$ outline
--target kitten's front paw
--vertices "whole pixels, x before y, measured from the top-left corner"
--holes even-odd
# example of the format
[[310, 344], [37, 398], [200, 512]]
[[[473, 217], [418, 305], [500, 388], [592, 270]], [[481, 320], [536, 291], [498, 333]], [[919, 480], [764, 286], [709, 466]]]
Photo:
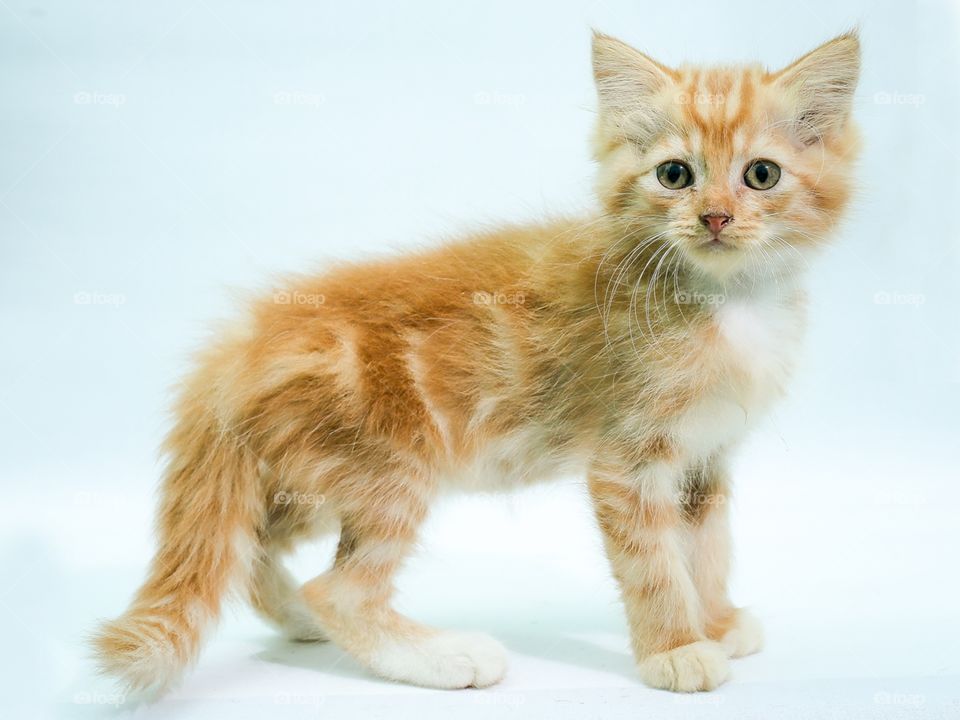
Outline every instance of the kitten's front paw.
[[649, 656], [639, 663], [640, 674], [645, 683], [652, 687], [679, 692], [691, 692], [711, 690], [722, 684], [729, 674], [728, 657], [724, 647], [714, 641], [700, 641]]
[[735, 615], [730, 628], [719, 641], [730, 657], [737, 658], [758, 652], [762, 649], [764, 638], [763, 628], [759, 620], [748, 609], [740, 608], [735, 611]]

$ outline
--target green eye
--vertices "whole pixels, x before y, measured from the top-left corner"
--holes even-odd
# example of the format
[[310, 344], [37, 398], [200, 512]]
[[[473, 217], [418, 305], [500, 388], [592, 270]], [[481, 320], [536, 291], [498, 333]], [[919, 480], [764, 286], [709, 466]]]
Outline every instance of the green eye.
[[693, 183], [693, 175], [691, 169], [685, 163], [674, 160], [661, 163], [657, 168], [657, 177], [660, 183], [666, 188], [675, 190], [687, 187]]
[[752, 162], [748, 167], [744, 175], [744, 181], [746, 185], [756, 190], [766, 190], [771, 188], [777, 184], [781, 175], [781, 170], [778, 165], [768, 160], [759, 159]]

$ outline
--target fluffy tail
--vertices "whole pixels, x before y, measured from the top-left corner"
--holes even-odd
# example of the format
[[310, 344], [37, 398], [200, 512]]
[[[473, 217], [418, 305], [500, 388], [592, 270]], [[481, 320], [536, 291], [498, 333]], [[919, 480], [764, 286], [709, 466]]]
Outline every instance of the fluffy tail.
[[171, 435], [166, 446], [172, 456], [163, 487], [158, 523], [159, 545], [146, 580], [127, 611], [118, 619], [103, 624], [91, 640], [100, 671], [118, 679], [129, 690], [163, 690], [196, 658], [205, 630], [216, 622], [223, 598], [230, 591], [244, 591], [249, 587], [251, 567], [258, 554], [257, 529], [263, 515], [257, 487], [257, 460], [236, 440], [218, 431], [211, 416], [199, 421], [183, 421]]

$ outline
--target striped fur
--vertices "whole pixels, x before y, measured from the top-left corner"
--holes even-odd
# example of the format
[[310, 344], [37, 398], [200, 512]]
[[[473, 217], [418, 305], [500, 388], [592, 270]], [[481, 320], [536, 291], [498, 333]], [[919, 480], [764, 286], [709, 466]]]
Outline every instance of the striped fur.
[[[372, 670], [388, 678], [436, 687], [486, 686], [499, 680], [506, 668], [503, 647], [484, 635], [435, 631], [392, 610], [393, 577], [411, 550], [434, 497], [447, 489], [497, 489], [577, 472], [585, 475], [614, 575], [620, 584], [641, 677], [654, 686], [683, 691], [712, 689], [728, 675], [727, 659], [758, 650], [760, 625], [728, 600], [727, 455], [784, 388], [804, 324], [802, 277], [808, 255], [834, 227], [849, 198], [857, 138], [848, 116], [858, 71], [858, 39], [848, 33], [775, 73], [757, 67], [667, 68], [607, 35], [594, 38], [594, 67], [599, 99], [596, 148], [600, 213], [480, 233], [429, 251], [333, 268], [319, 275], [291, 277], [276, 294], [255, 301], [232, 330], [219, 334], [184, 387], [167, 447], [170, 458], [159, 516], [159, 549], [146, 581], [124, 616], [103, 626], [93, 641], [102, 668], [134, 688], [166, 687], [194, 657], [229, 588], [245, 593], [263, 616], [294, 639], [331, 639]], [[339, 547], [332, 567], [300, 588], [283, 568], [282, 557], [301, 540], [339, 531]], [[762, 193], [743, 185], [744, 168], [755, 158], [775, 160], [784, 171], [777, 187]], [[688, 190], [668, 190], [657, 181], [656, 166], [669, 159], [688, 162], [697, 180]], [[732, 215], [723, 252], [706, 246], [701, 214]]]

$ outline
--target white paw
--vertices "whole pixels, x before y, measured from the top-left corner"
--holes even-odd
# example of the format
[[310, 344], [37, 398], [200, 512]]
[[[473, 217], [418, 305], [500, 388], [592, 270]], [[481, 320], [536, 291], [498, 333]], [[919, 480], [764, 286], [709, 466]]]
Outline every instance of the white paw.
[[652, 687], [681, 692], [692, 692], [715, 689], [728, 677], [729, 665], [726, 651], [720, 644], [712, 641], [699, 641], [647, 657], [639, 665], [640, 674], [643, 680]]
[[741, 608], [736, 610], [736, 615], [732, 627], [725, 633], [720, 642], [730, 657], [737, 658], [757, 652], [762, 649], [764, 638], [763, 628], [759, 620], [748, 610]]
[[447, 689], [473, 687], [480, 688], [492, 685], [503, 678], [506, 668], [506, 650], [498, 641], [486, 635], [478, 633], [440, 632], [425, 639], [407, 642], [391, 640], [381, 645], [373, 656], [370, 663], [373, 670], [386, 678], [427, 687]]

